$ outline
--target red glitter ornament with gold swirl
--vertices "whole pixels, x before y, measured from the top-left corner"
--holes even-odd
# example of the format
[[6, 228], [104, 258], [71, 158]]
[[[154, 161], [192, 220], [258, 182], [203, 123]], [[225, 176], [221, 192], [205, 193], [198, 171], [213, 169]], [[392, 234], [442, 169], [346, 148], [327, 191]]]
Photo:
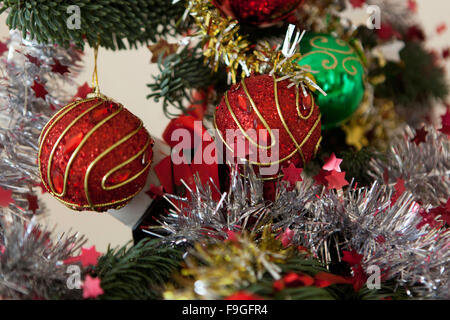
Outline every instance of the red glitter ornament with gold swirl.
[[[231, 132], [241, 132], [249, 146], [246, 150], [251, 150], [245, 157], [254, 165], [255, 171], [260, 172], [262, 167], [267, 167], [278, 164], [278, 171], [274, 174], [263, 176], [262, 180], [272, 180], [281, 176], [281, 169], [288, 166], [292, 163], [297, 167], [302, 167], [316, 155], [321, 141], [321, 115], [318, 107], [309, 91], [293, 84], [288, 80], [280, 80], [276, 76], [264, 75], [258, 75], [245, 78], [239, 83], [232, 86], [225, 94], [216, 110], [214, 117], [214, 124], [219, 133], [219, 137], [227, 149], [237, 158], [244, 158], [237, 153], [244, 148], [237, 146], [239, 140], [233, 140], [226, 136]], [[259, 154], [268, 155], [273, 160], [265, 162]], [[276, 128], [278, 132], [278, 138], [274, 133]], [[261, 153], [262, 148], [267, 150]]]
[[66, 106], [53, 116], [42, 131], [39, 144], [39, 168], [43, 185], [56, 198], [70, 208], [77, 210], [84, 210], [105, 211], [110, 208], [117, 209], [124, 206], [144, 187], [152, 159], [152, 150], [153, 140], [143, 125], [142, 121], [118, 103], [100, 94], [93, 94], [92, 97], [74, 102]]
[[302, 4], [304, 0], [213, 0], [213, 4], [218, 8], [226, 15], [236, 19], [242, 23], [252, 24], [262, 26], [270, 26], [277, 22], [286, 18], [292, 14], [294, 10], [298, 8]]

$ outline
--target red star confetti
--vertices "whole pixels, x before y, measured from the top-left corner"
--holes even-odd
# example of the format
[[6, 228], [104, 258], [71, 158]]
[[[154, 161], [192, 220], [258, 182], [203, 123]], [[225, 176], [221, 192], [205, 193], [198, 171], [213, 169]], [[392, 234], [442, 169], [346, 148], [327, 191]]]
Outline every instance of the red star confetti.
[[344, 186], [348, 185], [349, 183], [345, 179], [345, 172], [337, 172], [336, 170], [332, 170], [330, 174], [325, 177], [325, 179], [328, 183], [327, 188], [330, 189], [340, 189]]
[[283, 233], [280, 234], [277, 238], [277, 239], [281, 241], [284, 248], [288, 247], [291, 243], [294, 235], [294, 230], [292, 230], [288, 228], [286, 228]]
[[406, 36], [407, 40], [412, 41], [417, 40], [421, 41], [425, 41], [426, 38], [424, 33], [422, 29], [418, 26], [416, 25], [412, 25], [414, 26], [409, 27], [407, 31]]
[[230, 241], [236, 243], [238, 242], [238, 240], [236, 232], [235, 232], [231, 230], [226, 230], [227, 238], [225, 241]]
[[450, 48], [445, 48], [444, 50], [443, 48], [442, 55], [443, 59], [448, 59], [450, 56]]
[[360, 265], [361, 262], [364, 255], [358, 254], [356, 250], [348, 251], [343, 250], [343, 256], [342, 261], [346, 262], [352, 266], [356, 265]]
[[296, 168], [292, 162], [287, 168], [282, 168], [283, 173], [284, 175], [282, 180], [284, 181], [288, 181], [289, 182], [291, 186], [295, 186], [296, 182], [298, 181], [302, 181], [301, 174], [303, 170], [302, 168]]
[[13, 203], [14, 201], [12, 197], [12, 190], [7, 190], [0, 187], [0, 206], [3, 207], [8, 207], [10, 203]]
[[93, 89], [93, 88], [90, 87], [86, 81], [83, 85], [79, 86], [76, 94], [74, 98], [78, 98], [85, 99], [87, 96], [87, 94], [91, 93]]
[[399, 178], [394, 186], [395, 191], [391, 199], [391, 206], [395, 203], [406, 190], [405, 185], [405, 180], [400, 178]]
[[29, 54], [25, 54], [25, 56], [30, 63], [34, 64], [38, 67], [40, 67], [42, 63], [41, 62], [37, 57], [32, 56]]
[[41, 194], [43, 194], [47, 193], [47, 189], [46, 188], [42, 182], [42, 180], [40, 183], [35, 186], [39, 186], [41, 189]]
[[27, 194], [28, 206], [28, 210], [33, 211], [33, 214], [35, 214], [37, 209], [39, 209], [38, 200], [37, 196], [31, 194]]
[[363, 268], [361, 265], [356, 266], [358, 267], [352, 267], [353, 274], [352, 281], [353, 287], [355, 292], [357, 292], [366, 284], [368, 277]]
[[163, 186], [156, 186], [153, 184], [151, 184], [149, 190], [145, 192], [151, 199], [155, 199], [163, 196], [164, 195]]
[[263, 298], [255, 294], [245, 291], [239, 291], [225, 298], [224, 300], [263, 300]]
[[69, 258], [65, 260], [64, 261], [65, 264], [69, 264], [80, 261], [83, 267], [86, 267], [90, 265], [96, 265], [98, 261], [98, 259], [101, 255], [101, 253], [97, 252], [95, 246], [95, 245], [88, 249], [82, 247], [82, 251], [81, 255], [74, 257]]
[[386, 23], [382, 23], [380, 29], [377, 29], [377, 33], [379, 38], [382, 40], [387, 40], [391, 39], [394, 35], [395, 33], [393, 28], [390, 24]]
[[446, 23], [442, 23], [440, 24], [436, 27], [436, 31], [439, 35], [440, 34], [444, 33], [447, 29]]
[[98, 296], [103, 294], [104, 292], [100, 285], [100, 279], [98, 278], [92, 278], [91, 276], [87, 275], [83, 284], [83, 297], [84, 299], [93, 298], [97, 298]]
[[318, 272], [314, 277], [315, 283], [314, 281], [314, 286], [322, 288], [324, 288], [334, 284], [351, 284], [352, 280], [351, 279], [347, 279], [341, 276], [336, 275], [325, 272]]
[[427, 133], [428, 133], [423, 126], [421, 129], [416, 130], [416, 134], [414, 138], [409, 141], [416, 143], [414, 144], [418, 145], [423, 142], [425, 142]]
[[338, 172], [341, 172], [340, 164], [341, 164], [343, 160], [339, 158], [336, 157], [334, 153], [332, 153], [330, 157], [325, 159], [325, 165], [321, 168], [328, 171], [332, 171], [334, 170]]
[[35, 81], [34, 82], [34, 83], [32, 87], [31, 87], [33, 91], [34, 91], [37, 98], [41, 98], [45, 100], [45, 96], [49, 93], [48, 92], [44, 87], [43, 85]]
[[416, 13], [417, 11], [417, 2], [414, 0], [408, 0], [408, 8], [411, 12]]
[[438, 130], [445, 134], [449, 136], [450, 136], [450, 107], [447, 107], [446, 113], [445, 114], [441, 116], [442, 121], [442, 128]]
[[54, 64], [51, 65], [52, 71], [53, 72], [58, 73], [62, 75], [65, 73], [70, 73], [68, 66], [64, 65], [61, 64], [59, 60], [55, 59], [54, 60]]
[[8, 49], [7, 45], [3, 42], [0, 41], [0, 56], [3, 55], [4, 52], [8, 51]]
[[331, 172], [326, 170], [321, 169], [317, 175], [313, 177], [316, 183], [316, 184], [321, 185], [327, 186], [327, 180], [325, 179], [329, 174], [330, 176]]
[[428, 224], [431, 228], [434, 228], [439, 229], [442, 225], [442, 223], [441, 223], [436, 220], [436, 216], [435, 213], [430, 210], [428, 213], [427, 211], [422, 209], [422, 210], [419, 211], [419, 213], [422, 217], [422, 221], [418, 223], [416, 227], [417, 229], [421, 229], [424, 225]]
[[284, 276], [283, 278], [284, 284], [288, 287], [311, 286], [314, 282], [314, 280], [311, 276], [304, 274], [299, 274], [292, 272]]
[[363, 7], [364, 3], [365, 5], [365, 0], [349, 0], [350, 4], [355, 8], [359, 8]]
[[83, 267], [86, 267], [90, 265], [96, 265], [98, 261], [98, 259], [101, 255], [101, 253], [96, 251], [95, 245], [88, 249], [82, 248], [82, 252], [80, 256], [80, 260], [82, 264]]

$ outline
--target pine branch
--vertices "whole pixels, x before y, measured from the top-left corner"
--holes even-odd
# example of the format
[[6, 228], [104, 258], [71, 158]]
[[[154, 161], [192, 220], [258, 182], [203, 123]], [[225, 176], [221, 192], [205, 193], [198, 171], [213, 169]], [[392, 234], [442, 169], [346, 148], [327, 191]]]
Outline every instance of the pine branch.
[[157, 76], [153, 76], [154, 82], [147, 85], [153, 92], [147, 96], [147, 99], [152, 98], [157, 102], [163, 98], [163, 109], [166, 116], [178, 116], [169, 111], [169, 105], [183, 112], [187, 111], [184, 105], [187, 99], [192, 104], [191, 89], [199, 89], [206, 88], [213, 85], [213, 75], [211, 69], [204, 64], [204, 59], [201, 50], [200, 44], [193, 48], [184, 47], [182, 51], [178, 53], [172, 54], [163, 59], [162, 54], [159, 58], [158, 63], [158, 67], [161, 73]]
[[[0, 13], [8, 9], [7, 25], [12, 29], [18, 29], [22, 31], [24, 38], [28, 32], [30, 39], [35, 39], [41, 43], [54, 43], [64, 46], [74, 43], [83, 49], [85, 40], [93, 47], [100, 36], [100, 46], [110, 49], [126, 49], [124, 41], [128, 41], [130, 47], [136, 47], [141, 44], [151, 41], [155, 42], [159, 36], [173, 35], [177, 32], [176, 23], [185, 11], [184, 0], [172, 5], [172, 0], [99, 0], [94, 2], [90, 0], [79, 0], [75, 2], [66, 0], [7, 0], [1, 1], [2, 7]], [[69, 29], [67, 22], [74, 13], [67, 8], [76, 4], [80, 9], [80, 29]]]
[[395, 103], [403, 105], [409, 109], [415, 107], [420, 110], [431, 105], [430, 100], [435, 99], [443, 100], [449, 95], [449, 89], [445, 75], [445, 70], [436, 63], [433, 54], [429, 52], [418, 42], [406, 42], [406, 46], [401, 50], [400, 55], [403, 63], [388, 62], [384, 68], [376, 71], [386, 75], [386, 81], [380, 85], [376, 87], [376, 96], [393, 99]]
[[368, 186], [373, 182], [373, 178], [368, 174], [369, 162], [373, 159], [381, 159], [383, 155], [368, 148], [362, 148], [361, 150], [357, 151], [350, 149], [339, 152], [338, 155], [342, 156], [343, 160], [342, 165], [342, 170], [346, 172], [346, 177], [349, 182], [353, 177], [359, 186]]
[[128, 250], [125, 246], [119, 249], [108, 249], [107, 253], [99, 259], [95, 272], [101, 279], [101, 286], [105, 293], [98, 298], [103, 299], [130, 299], [139, 300], [160, 298], [161, 289], [166, 281], [168, 281], [172, 273], [179, 267], [181, 259], [181, 253], [175, 249], [167, 246], [161, 246], [159, 240], [154, 240], [144, 239]]

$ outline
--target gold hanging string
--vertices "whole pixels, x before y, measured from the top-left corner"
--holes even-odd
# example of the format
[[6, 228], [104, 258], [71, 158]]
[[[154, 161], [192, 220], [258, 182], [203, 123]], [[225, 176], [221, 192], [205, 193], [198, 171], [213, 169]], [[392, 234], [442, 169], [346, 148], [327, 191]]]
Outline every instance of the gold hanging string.
[[94, 68], [92, 78], [92, 86], [94, 90], [95, 95], [99, 96], [100, 92], [99, 86], [98, 82], [97, 65], [98, 50], [99, 48], [100, 39], [99, 39], [94, 49]]

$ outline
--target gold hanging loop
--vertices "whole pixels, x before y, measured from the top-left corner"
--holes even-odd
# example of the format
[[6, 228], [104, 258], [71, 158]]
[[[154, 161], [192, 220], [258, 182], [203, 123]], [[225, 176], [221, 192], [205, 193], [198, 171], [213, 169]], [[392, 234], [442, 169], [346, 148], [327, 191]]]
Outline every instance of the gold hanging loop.
[[100, 36], [98, 36], [98, 40], [95, 46], [94, 51], [94, 68], [92, 76], [92, 86], [94, 91], [93, 92], [96, 96], [100, 96], [100, 92], [98, 80], [97, 65], [98, 52], [100, 43]]

